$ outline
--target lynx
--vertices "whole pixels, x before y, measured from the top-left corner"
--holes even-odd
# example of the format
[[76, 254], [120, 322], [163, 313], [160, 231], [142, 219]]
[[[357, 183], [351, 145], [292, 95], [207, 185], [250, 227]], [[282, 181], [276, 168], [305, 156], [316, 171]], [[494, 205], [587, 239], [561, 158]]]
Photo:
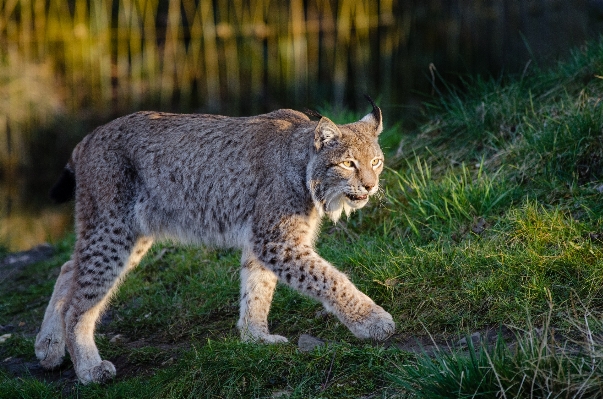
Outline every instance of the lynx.
[[285, 343], [287, 338], [269, 333], [267, 318], [275, 287], [279, 281], [319, 301], [359, 338], [384, 340], [394, 333], [395, 325], [391, 315], [355, 287], [348, 278], [315, 252], [314, 244], [322, 217], [326, 215], [334, 221], [367, 204], [369, 197], [377, 192], [384, 157], [377, 140], [382, 128], [382, 111], [369, 99], [374, 109], [356, 123], [337, 125], [322, 115], [317, 123], [301, 112], [285, 109], [253, 117], [231, 117], [195, 114], [187, 115], [152, 112], [140, 112], [119, 118], [93, 131], [75, 147], [59, 181], [51, 191], [51, 196], [60, 203], [75, 197], [75, 219], [77, 239], [72, 257], [62, 267], [35, 343], [35, 353], [44, 368], [53, 368], [61, 364], [67, 347], [81, 383], [101, 383], [115, 376], [116, 370], [111, 362], [101, 359], [94, 341], [95, 324], [121, 280], [139, 262], [154, 240], [170, 239], [180, 242], [242, 249], [239, 329], [242, 340], [266, 343]]

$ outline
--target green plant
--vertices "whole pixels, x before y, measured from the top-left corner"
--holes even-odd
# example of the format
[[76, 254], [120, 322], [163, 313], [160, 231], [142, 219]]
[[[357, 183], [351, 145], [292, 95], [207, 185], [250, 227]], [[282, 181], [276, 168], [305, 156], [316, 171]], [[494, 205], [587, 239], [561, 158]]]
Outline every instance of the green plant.
[[550, 312], [543, 326], [539, 327], [529, 323], [524, 333], [517, 332], [515, 338], [506, 342], [500, 334], [493, 345], [483, 340], [475, 346], [471, 338], [467, 337], [467, 350], [438, 348], [433, 355], [424, 353], [408, 364], [400, 366], [397, 373], [391, 375], [392, 379], [418, 398], [512, 398], [552, 397], [593, 398], [603, 396], [603, 341], [595, 331], [601, 332], [600, 316], [596, 318], [587, 309], [582, 314], [566, 315], [573, 325], [572, 338], [561, 337], [551, 325]]
[[432, 174], [432, 169], [425, 160], [415, 157], [414, 163], [408, 162], [406, 171], [401, 173], [391, 170], [397, 177], [397, 190], [388, 190], [386, 198], [395, 205], [397, 217], [401, 223], [405, 220], [417, 236], [421, 236], [421, 230], [426, 229], [432, 232], [444, 232], [449, 234], [463, 222], [469, 222], [489, 216], [500, 207], [510, 204], [514, 198], [515, 187], [505, 184], [504, 180], [498, 178], [501, 173], [501, 169], [491, 174], [485, 170], [482, 163], [471, 169], [463, 163], [458, 168], [452, 168], [436, 179]]

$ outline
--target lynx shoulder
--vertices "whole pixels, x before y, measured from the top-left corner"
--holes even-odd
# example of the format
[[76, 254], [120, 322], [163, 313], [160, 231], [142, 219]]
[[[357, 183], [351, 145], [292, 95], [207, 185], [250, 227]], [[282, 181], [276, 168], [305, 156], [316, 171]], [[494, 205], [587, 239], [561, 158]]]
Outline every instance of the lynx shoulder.
[[154, 240], [170, 239], [182, 242], [241, 248], [242, 252], [239, 329], [243, 340], [270, 343], [286, 342], [287, 338], [269, 333], [267, 318], [277, 280], [319, 301], [358, 337], [382, 340], [393, 334], [395, 326], [391, 316], [353, 285], [348, 278], [316, 253], [313, 246], [321, 219], [325, 215], [336, 221], [341, 215], [363, 207], [377, 190], [383, 165], [383, 154], [376, 140], [382, 128], [381, 110], [371, 101], [374, 110], [358, 122], [338, 126], [324, 116], [317, 122], [294, 110], [280, 110], [259, 116], [238, 118], [209, 115], [184, 115], [150, 112], [140, 112], [117, 119], [95, 130], [77, 145], [59, 181], [52, 191], [52, 196], [61, 202], [75, 197], [77, 240], [72, 258], [62, 266], [35, 345], [36, 354], [44, 368], [53, 368], [61, 363], [67, 347], [79, 379], [84, 383], [105, 381], [115, 375], [115, 367], [109, 361], [101, 359], [94, 341], [94, 326], [119, 282], [140, 260]]

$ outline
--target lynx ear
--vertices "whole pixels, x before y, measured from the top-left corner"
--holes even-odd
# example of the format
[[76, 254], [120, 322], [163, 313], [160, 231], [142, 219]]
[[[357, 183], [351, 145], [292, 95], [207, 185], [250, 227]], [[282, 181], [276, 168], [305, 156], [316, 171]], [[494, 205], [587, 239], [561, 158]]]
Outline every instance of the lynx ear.
[[333, 122], [327, 118], [323, 116], [319, 121], [317, 126], [315, 130], [314, 145], [317, 151], [321, 149], [324, 145], [328, 145], [332, 142], [336, 141], [341, 137], [341, 133], [337, 126]]
[[369, 123], [373, 125], [375, 129], [375, 135], [379, 135], [383, 130], [382, 119], [382, 114], [380, 109], [369, 96], [365, 94], [366, 99], [370, 102], [373, 108], [372, 112], [363, 117], [360, 121]]

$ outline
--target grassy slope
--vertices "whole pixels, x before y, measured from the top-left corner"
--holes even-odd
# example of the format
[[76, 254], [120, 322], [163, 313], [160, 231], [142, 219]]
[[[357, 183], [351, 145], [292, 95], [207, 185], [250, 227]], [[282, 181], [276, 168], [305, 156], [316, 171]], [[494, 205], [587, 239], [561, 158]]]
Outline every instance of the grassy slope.
[[[603, 90], [603, 42], [593, 42], [574, 53], [570, 60], [551, 71], [535, 71], [523, 77], [503, 82], [471, 80], [466, 94], [449, 91], [427, 110], [428, 121], [415, 134], [405, 134], [398, 148], [399, 130], [392, 127], [383, 134], [383, 145], [390, 148], [389, 168], [384, 174], [384, 192], [379, 202], [335, 226], [325, 223], [319, 244], [319, 253], [350, 275], [361, 289], [392, 313], [399, 327], [393, 343], [428, 334], [441, 340], [505, 324], [525, 330], [550, 325], [570, 337], [581, 338], [576, 320], [585, 320], [585, 308], [592, 312], [603, 307], [603, 233], [602, 229], [603, 117], [600, 101]], [[103, 387], [73, 384], [67, 379], [45, 383], [29, 377], [15, 378], [0, 370], [0, 397], [52, 397], [59, 394], [86, 397], [269, 397], [274, 394], [295, 397], [403, 396], [416, 391], [420, 375], [444, 375], [445, 355], [437, 363], [391, 347], [385, 348], [358, 341], [332, 317], [321, 313], [321, 306], [282, 286], [277, 290], [270, 318], [271, 330], [295, 340], [304, 332], [334, 342], [311, 353], [299, 353], [293, 344], [271, 347], [238, 343], [235, 327], [238, 310], [238, 252], [156, 245], [121, 288], [99, 330], [100, 354], [118, 363], [118, 380]], [[73, 238], [59, 244], [59, 254], [52, 261], [29, 267], [9, 281], [0, 283], [0, 325], [13, 324], [13, 336], [0, 347], [0, 360], [10, 357], [33, 361], [33, 339], [60, 264], [68, 258]], [[519, 358], [530, 364], [535, 352], [491, 353], [482, 346], [475, 370], [487, 370], [490, 394], [504, 386], [515, 386], [514, 396], [524, 394], [511, 377], [527, 375]], [[452, 387], [469, 374], [471, 363], [455, 356], [460, 372], [448, 374]], [[531, 337], [523, 346], [548, 349], [546, 336]], [[603, 376], [599, 357], [591, 357], [591, 381]], [[520, 371], [498, 372], [500, 364], [514, 363]], [[485, 383], [466, 387], [469, 396]], [[118, 333], [125, 339], [120, 342], [108, 342]], [[421, 382], [424, 392], [435, 377]], [[597, 322], [587, 326], [597, 332]]]

